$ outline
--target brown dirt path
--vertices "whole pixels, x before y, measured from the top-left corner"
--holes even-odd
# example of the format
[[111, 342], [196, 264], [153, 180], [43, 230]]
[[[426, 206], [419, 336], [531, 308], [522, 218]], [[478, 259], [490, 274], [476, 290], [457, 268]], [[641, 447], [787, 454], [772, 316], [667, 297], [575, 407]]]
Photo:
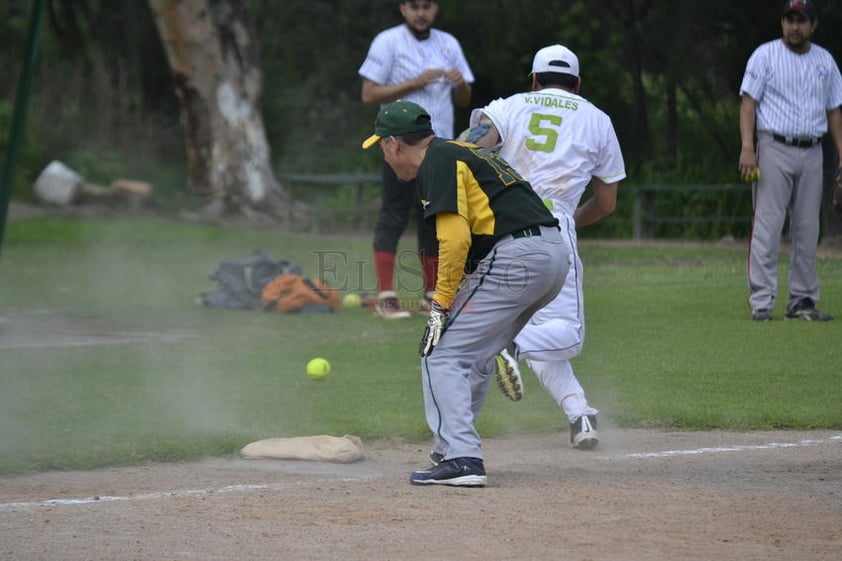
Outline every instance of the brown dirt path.
[[425, 447], [399, 442], [368, 443], [365, 461], [351, 464], [224, 459], [79, 472], [53, 472], [0, 480], [0, 560], [233, 560], [237, 559], [356, 560], [577, 560], [581, 561], [770, 560], [828, 561], [842, 559], [842, 434], [833, 431], [732, 433], [726, 432], [684, 433], [601, 428], [602, 444], [590, 453], [561, 447], [557, 434], [491, 439], [485, 442], [489, 487], [478, 489], [412, 487], [407, 481], [410, 470], [424, 465]]

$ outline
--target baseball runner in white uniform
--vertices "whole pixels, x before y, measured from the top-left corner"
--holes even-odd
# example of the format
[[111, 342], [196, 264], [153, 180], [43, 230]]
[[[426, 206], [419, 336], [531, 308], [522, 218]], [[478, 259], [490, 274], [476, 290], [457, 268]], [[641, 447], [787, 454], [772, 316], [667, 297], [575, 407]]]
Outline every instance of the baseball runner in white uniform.
[[[597, 222], [615, 209], [618, 182], [626, 177], [622, 153], [610, 117], [578, 94], [580, 82], [578, 57], [563, 45], [553, 45], [539, 50], [534, 57], [532, 69], [532, 91], [492, 101], [488, 106], [472, 113], [469, 140], [486, 147], [498, 146], [500, 155], [525, 176], [559, 221], [562, 233], [573, 251], [564, 286], [553, 302], [536, 313], [515, 338], [514, 347], [501, 353], [510, 368], [517, 373], [517, 360], [525, 359], [544, 387], [567, 416], [571, 427], [570, 444], [576, 449], [591, 449], [597, 444], [596, 417], [598, 411], [588, 404], [584, 391], [574, 373], [570, 360], [582, 352], [585, 333], [582, 264], [578, 254], [576, 228]], [[580, 207], [579, 203], [589, 183], [595, 195]]]

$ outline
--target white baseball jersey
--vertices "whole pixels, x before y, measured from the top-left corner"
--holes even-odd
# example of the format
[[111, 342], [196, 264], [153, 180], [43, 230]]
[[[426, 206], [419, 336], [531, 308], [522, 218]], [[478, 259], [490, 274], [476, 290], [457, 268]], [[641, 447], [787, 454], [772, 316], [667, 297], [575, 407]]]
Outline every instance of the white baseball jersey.
[[[432, 69], [445, 70], [458, 69], [467, 83], [474, 83], [474, 77], [457, 39], [451, 34], [431, 28], [429, 38], [418, 41], [405, 24], [381, 31], [372, 41], [367, 56], [358, 72], [362, 77], [382, 85], [398, 84], [415, 78], [423, 72]], [[452, 97], [452, 85], [444, 76], [437, 81], [403, 96], [402, 99], [414, 102], [425, 108], [431, 116], [433, 129], [437, 136], [449, 139], [454, 138], [454, 115]]]
[[758, 131], [800, 138], [819, 138], [827, 132], [827, 110], [842, 106], [842, 76], [833, 58], [828, 51], [812, 43], [808, 53], [798, 54], [788, 48], [780, 38], [761, 45], [750, 55], [739, 93], [748, 95], [758, 102], [756, 112], [756, 127]]
[[553, 202], [553, 209], [572, 215], [593, 175], [606, 183], [615, 183], [626, 177], [622, 152], [609, 116], [579, 95], [556, 88], [547, 88], [539, 91], [516, 94], [505, 99], [496, 99], [483, 109], [477, 109], [472, 112], [470, 124], [475, 126], [483, 113], [489, 117], [500, 135], [502, 146], [498, 153], [515, 168], [525, 175], [539, 196]]

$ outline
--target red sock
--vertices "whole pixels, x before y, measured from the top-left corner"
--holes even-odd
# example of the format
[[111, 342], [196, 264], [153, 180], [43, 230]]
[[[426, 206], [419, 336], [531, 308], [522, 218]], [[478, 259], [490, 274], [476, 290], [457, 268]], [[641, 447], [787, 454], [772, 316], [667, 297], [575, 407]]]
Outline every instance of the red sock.
[[424, 277], [424, 289], [425, 293], [435, 291], [438, 268], [438, 256], [430, 256], [422, 255], [421, 259]]
[[379, 289], [381, 291], [393, 290], [393, 282], [395, 259], [395, 254], [383, 251], [374, 251], [375, 268]]

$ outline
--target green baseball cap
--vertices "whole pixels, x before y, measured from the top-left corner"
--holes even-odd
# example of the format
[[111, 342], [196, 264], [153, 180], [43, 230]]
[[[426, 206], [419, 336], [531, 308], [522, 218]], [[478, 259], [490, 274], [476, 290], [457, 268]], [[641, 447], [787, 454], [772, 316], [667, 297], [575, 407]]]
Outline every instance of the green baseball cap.
[[378, 112], [375, 122], [375, 133], [362, 143], [362, 148], [367, 149], [374, 145], [382, 139], [394, 136], [402, 136], [414, 133], [432, 130], [431, 118], [424, 108], [412, 102], [402, 100], [398, 100], [382, 106]]

